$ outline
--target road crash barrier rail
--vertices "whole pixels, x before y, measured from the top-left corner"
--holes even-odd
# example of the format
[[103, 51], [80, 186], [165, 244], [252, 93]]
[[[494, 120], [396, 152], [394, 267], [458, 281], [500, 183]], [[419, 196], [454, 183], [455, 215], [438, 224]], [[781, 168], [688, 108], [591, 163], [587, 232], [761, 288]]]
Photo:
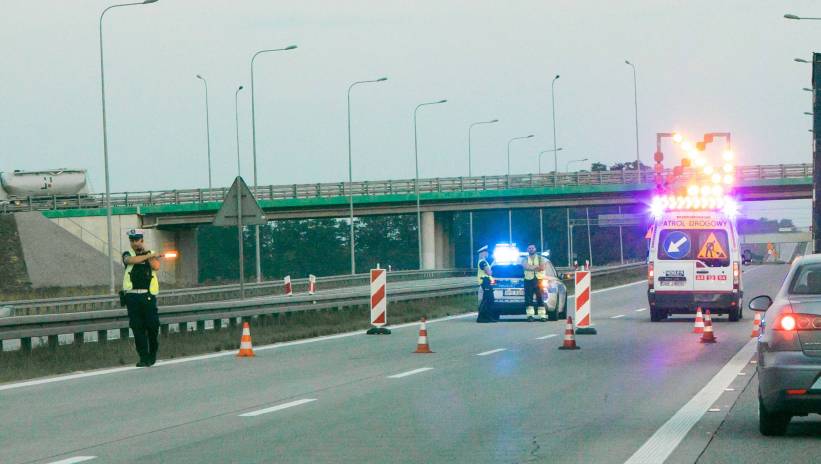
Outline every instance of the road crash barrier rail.
[[[195, 323], [197, 332], [205, 332], [205, 321], [213, 320], [215, 329], [221, 329], [223, 319], [228, 319], [231, 327], [237, 326], [237, 318], [268, 317], [277, 317], [281, 314], [305, 311], [343, 310], [347, 308], [368, 306], [370, 302], [370, 285], [355, 287], [311, 295], [304, 293], [288, 297], [282, 295], [242, 300], [224, 301], [160, 307], [159, 312], [162, 331], [167, 334], [169, 324], [180, 324], [180, 332], [187, 331], [189, 323]], [[4, 340], [20, 340], [21, 349], [25, 351], [31, 350], [33, 337], [48, 337], [48, 346], [53, 348], [58, 345], [60, 335], [74, 334], [75, 343], [83, 342], [85, 332], [97, 332], [99, 342], [107, 341], [109, 330], [120, 330], [120, 338], [127, 338], [129, 334], [127, 313], [124, 308], [70, 313], [24, 316], [0, 318], [0, 351]], [[452, 277], [416, 282], [412, 285], [387, 287], [387, 302], [393, 302], [464, 295], [478, 292], [475, 277]], [[644, 263], [597, 268], [592, 270], [593, 275], [603, 275], [632, 268], [640, 268]], [[363, 321], [367, 316], [367, 311], [363, 311]]]
[[[113, 309], [120, 308], [119, 297], [108, 295], [82, 296], [0, 302], [0, 307], [13, 316], [65, 313]], [[158, 305], [165, 306], [201, 303], [234, 299], [239, 299], [239, 284], [234, 284], [163, 290], [158, 297]], [[387, 273], [390, 282], [465, 276], [472, 275], [474, 271], [463, 269], [392, 271]], [[369, 274], [328, 276], [316, 278], [316, 289], [321, 290], [367, 284], [369, 280]], [[284, 294], [284, 280], [275, 280], [258, 283], [246, 283], [245, 290], [247, 297], [258, 297]], [[298, 293], [308, 290], [309, 278], [291, 280], [293, 290]]]

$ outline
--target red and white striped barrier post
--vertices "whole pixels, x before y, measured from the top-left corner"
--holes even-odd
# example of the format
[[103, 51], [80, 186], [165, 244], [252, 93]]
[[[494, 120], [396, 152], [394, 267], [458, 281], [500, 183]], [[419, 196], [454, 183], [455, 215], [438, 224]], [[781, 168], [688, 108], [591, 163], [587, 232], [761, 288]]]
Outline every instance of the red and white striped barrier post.
[[292, 296], [293, 292], [290, 275], [288, 275], [284, 277], [284, 294], [287, 296]]
[[390, 330], [384, 327], [387, 323], [386, 312], [387, 308], [386, 287], [386, 270], [382, 269], [372, 269], [370, 272], [370, 315], [372, 327], [368, 329], [367, 334], [391, 334]]
[[315, 292], [316, 286], [316, 276], [312, 274], [309, 274], [309, 279], [308, 277], [309, 282], [308, 289], [308, 294], [312, 296]]
[[589, 260], [585, 260], [584, 266], [584, 270], [586, 271], [590, 271], [590, 262]]
[[578, 271], [578, 262], [579, 261], [575, 260], [574, 259], [573, 264], [574, 271]]
[[575, 274], [575, 286], [574, 290], [575, 298], [575, 310], [576, 334], [597, 334], [596, 329], [592, 326], [591, 309], [591, 275], [590, 271], [577, 271]]

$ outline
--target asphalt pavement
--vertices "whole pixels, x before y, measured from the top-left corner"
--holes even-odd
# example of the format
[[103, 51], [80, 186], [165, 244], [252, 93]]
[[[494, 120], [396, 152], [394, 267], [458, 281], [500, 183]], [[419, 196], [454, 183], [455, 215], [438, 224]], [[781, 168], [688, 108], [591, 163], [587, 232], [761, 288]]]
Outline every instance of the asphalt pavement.
[[[625, 462], [635, 456], [650, 456], [645, 462], [696, 462], [726, 462], [743, 443], [737, 436], [766, 449], [774, 460], [808, 462], [805, 447], [780, 446], [779, 439], [765, 439], [756, 433], [755, 402], [749, 398], [754, 370], [746, 358], [752, 319], [748, 310], [740, 323], [716, 320], [717, 344], [701, 344], [692, 332], [692, 318], [678, 317], [651, 324], [644, 282], [592, 293], [592, 315], [599, 335], [578, 335], [578, 351], [558, 351], [564, 331], [564, 322], [534, 323], [512, 320], [491, 324], [475, 324], [473, 316], [448, 318], [428, 324], [429, 343], [435, 354], [414, 354], [418, 324], [399, 326], [389, 337], [348, 334], [256, 348], [256, 358], [238, 359], [227, 353], [163, 362], [149, 369], [121, 368], [29, 383], [0, 385], [0, 405], [4, 427], [0, 431], [0, 462], [171, 462], [178, 463], [229, 462], [469, 462], [473, 463], [566, 462]], [[787, 268], [783, 265], [745, 268], [746, 296], [775, 293]], [[693, 411], [693, 403], [712, 387], [742, 386], [718, 397], [719, 412]], [[818, 418], [810, 418], [785, 440], [818, 440]], [[671, 427], [683, 415], [696, 423], [692, 428]], [[736, 376], [735, 365], [743, 365], [746, 375]]]

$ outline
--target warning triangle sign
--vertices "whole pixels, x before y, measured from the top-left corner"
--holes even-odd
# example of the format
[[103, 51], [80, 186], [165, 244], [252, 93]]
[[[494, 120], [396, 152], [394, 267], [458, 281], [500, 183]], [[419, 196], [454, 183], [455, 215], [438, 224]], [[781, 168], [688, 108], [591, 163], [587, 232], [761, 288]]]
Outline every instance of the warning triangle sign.
[[707, 240], [702, 246], [697, 256], [697, 259], [726, 259], [728, 255], [716, 237], [714, 233], [711, 232]]
[[237, 226], [241, 211], [241, 225], [263, 225], [267, 223], [267, 219], [252, 193], [242, 177], [238, 176], [224, 199], [223, 204], [213, 221], [213, 225], [220, 226]]

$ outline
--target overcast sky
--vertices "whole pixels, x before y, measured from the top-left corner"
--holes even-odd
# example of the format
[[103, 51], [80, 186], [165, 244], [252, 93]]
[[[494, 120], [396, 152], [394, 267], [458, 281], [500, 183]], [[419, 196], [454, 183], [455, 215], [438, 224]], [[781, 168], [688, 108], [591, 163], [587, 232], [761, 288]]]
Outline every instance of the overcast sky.
[[[789, 21], [782, 14], [821, 16], [821, 4], [814, 1], [637, 1], [379, 1], [161, 0], [155, 4], [112, 9], [104, 17], [104, 39], [112, 186], [114, 191], [205, 187], [207, 179], [204, 91], [198, 73], [209, 81], [214, 186], [228, 185], [236, 174], [234, 92], [239, 84], [246, 85], [239, 98], [239, 141], [243, 175], [251, 182], [250, 58], [256, 50], [298, 44], [298, 50], [261, 55], [255, 66], [259, 184], [339, 181], [347, 179], [346, 90], [351, 81], [388, 76], [387, 82], [356, 87], [352, 95], [354, 180], [414, 177], [412, 109], [419, 103], [446, 98], [447, 104], [422, 108], [419, 114], [420, 169], [422, 177], [467, 175], [467, 127], [471, 122], [495, 118], [502, 122], [474, 129], [474, 174], [504, 174], [507, 140], [533, 132], [536, 138], [513, 143], [512, 169], [515, 173], [536, 172], [538, 151], [552, 148], [551, 79], [556, 73], [556, 119], [561, 171], [569, 159], [588, 158], [610, 164], [635, 158], [632, 70], [623, 60], [637, 64], [641, 159], [650, 164], [656, 132], [678, 130], [695, 138], [708, 131], [731, 131], [739, 162], [750, 164], [811, 162], [810, 109], [810, 65], [792, 62], [794, 57], [809, 58], [815, 44], [821, 43], [821, 21]], [[0, 24], [0, 171], [65, 167], [88, 168], [94, 190], [103, 191], [98, 19], [101, 10], [113, 2], [93, 0], [4, 1]], [[553, 170], [552, 154], [543, 157], [543, 170]]]

